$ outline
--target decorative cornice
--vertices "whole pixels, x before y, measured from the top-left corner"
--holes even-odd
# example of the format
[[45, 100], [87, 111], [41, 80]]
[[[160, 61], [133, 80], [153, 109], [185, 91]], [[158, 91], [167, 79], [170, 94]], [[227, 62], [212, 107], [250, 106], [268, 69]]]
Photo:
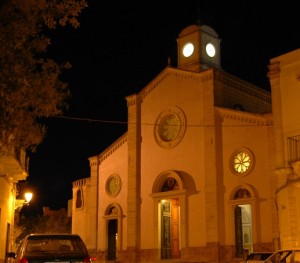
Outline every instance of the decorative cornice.
[[90, 167], [94, 167], [98, 165], [98, 157], [96, 156], [91, 157], [89, 159], [90, 163]]
[[73, 188], [79, 188], [86, 185], [90, 182], [90, 176], [89, 178], [85, 178], [77, 180], [74, 182], [73, 183]]
[[255, 98], [256, 98], [265, 103], [271, 105], [272, 101], [271, 100], [271, 93], [256, 86], [252, 84], [240, 79], [225, 72], [220, 70], [214, 70], [214, 78], [226, 85], [230, 86], [236, 90]]
[[268, 64], [269, 71], [267, 75], [268, 75], [269, 79], [279, 78], [281, 70], [280, 72], [280, 62], [278, 61], [274, 62], [272, 62], [269, 66]]
[[100, 154], [98, 156], [98, 163], [100, 164], [122, 146], [127, 142], [127, 132], [124, 134], [111, 145], [107, 148]]
[[[212, 69], [198, 73], [196, 72], [185, 71], [170, 67], [167, 67], [152, 81], [143, 89], [139, 92], [138, 96], [140, 101], [142, 102], [147, 95], [149, 94], [163, 82], [167, 77], [172, 76], [185, 80], [192, 80], [201, 82], [210, 81], [212, 80], [213, 76], [213, 70], [215, 69]], [[128, 104], [128, 106], [132, 105], [133, 104]], [[127, 97], [128, 99], [131, 97]]]
[[250, 113], [248, 113], [240, 111], [231, 110], [223, 108], [217, 107], [216, 108], [216, 112], [217, 110], [219, 116], [221, 117], [222, 121], [227, 120], [232, 120], [242, 122], [249, 125], [254, 126], [272, 126], [273, 124], [272, 120], [271, 120], [269, 115], [262, 115]]
[[136, 105], [137, 99], [137, 94], [133, 94], [131, 95], [126, 97], [127, 103], [127, 107], [133, 106]]
[[134, 94], [130, 96], [126, 97], [127, 101], [127, 106], [133, 106], [138, 102], [142, 102], [146, 97], [150, 93], [169, 77], [172, 76], [179, 78], [183, 80], [191, 80], [201, 82], [206, 82], [215, 79], [233, 88], [238, 91], [240, 91], [249, 96], [256, 98], [265, 103], [271, 105], [271, 94], [267, 91], [260, 88], [252, 84], [242, 80], [223, 71], [213, 68], [204, 71], [198, 72], [194, 72], [182, 70], [175, 68], [170, 67], [166, 67], [162, 72], [145, 87], [137, 94], [139, 95]]

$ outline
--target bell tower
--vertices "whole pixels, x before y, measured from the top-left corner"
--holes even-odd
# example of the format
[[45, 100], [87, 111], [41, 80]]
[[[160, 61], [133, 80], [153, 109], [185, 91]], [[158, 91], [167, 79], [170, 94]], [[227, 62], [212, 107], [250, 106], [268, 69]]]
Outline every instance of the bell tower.
[[191, 25], [182, 30], [179, 35], [177, 39], [178, 49], [178, 68], [180, 69], [198, 72], [205, 70], [209, 68], [221, 68], [220, 61], [220, 44], [221, 40], [215, 30], [210, 27], [206, 25]]

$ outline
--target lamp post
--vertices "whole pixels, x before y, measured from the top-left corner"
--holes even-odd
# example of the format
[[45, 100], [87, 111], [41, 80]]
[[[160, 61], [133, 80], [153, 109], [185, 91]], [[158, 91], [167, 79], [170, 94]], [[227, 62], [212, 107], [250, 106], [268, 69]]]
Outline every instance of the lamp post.
[[16, 246], [15, 245], [15, 239], [19, 233], [18, 232], [19, 228], [17, 227], [19, 223], [20, 215], [20, 213], [23, 207], [27, 205], [29, 205], [30, 201], [32, 200], [33, 194], [32, 192], [25, 192], [23, 198], [25, 199], [16, 199], [16, 195], [15, 198], [14, 211], [12, 224], [11, 241], [12, 247]]

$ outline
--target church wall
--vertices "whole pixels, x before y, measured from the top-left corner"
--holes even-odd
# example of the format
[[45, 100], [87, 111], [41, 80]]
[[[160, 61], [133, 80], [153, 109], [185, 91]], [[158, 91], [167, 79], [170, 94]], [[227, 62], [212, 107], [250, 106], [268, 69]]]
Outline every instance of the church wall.
[[[203, 190], [205, 183], [205, 165], [203, 164], [205, 152], [204, 142], [204, 132], [203, 125], [205, 117], [205, 111], [209, 111], [209, 103], [211, 108], [213, 104], [212, 99], [212, 83], [207, 79], [211, 78], [211, 72], [205, 72], [201, 76], [205, 84], [201, 83], [199, 77], [191, 77], [191, 73], [187, 75], [181, 73], [176, 76], [170, 76], [162, 82], [145, 97], [142, 103], [142, 118], [141, 123], [147, 123], [154, 124], [160, 113], [164, 110], [175, 106], [180, 108], [184, 113], [186, 118], [187, 126], [184, 136], [178, 145], [171, 149], [162, 148], [157, 143], [154, 137], [155, 125], [142, 125], [141, 175], [142, 199], [142, 205], [141, 212], [142, 216], [141, 225], [141, 248], [158, 248], [158, 240], [157, 218], [156, 212], [158, 205], [151, 196], [153, 186], [159, 175], [166, 171], [173, 170], [179, 172], [185, 180], [187, 192], [187, 213], [183, 239], [182, 246], [188, 246], [193, 247], [206, 245], [206, 221], [205, 194]], [[210, 172], [207, 172], [207, 176], [212, 176]], [[149, 228], [155, 230], [149, 232]], [[204, 92], [206, 97], [204, 101]]]
[[[285, 59], [281, 58], [280, 70], [281, 70], [280, 80], [281, 90], [282, 112], [283, 119], [282, 117], [283, 130], [284, 134], [289, 135], [296, 135], [292, 133], [296, 131], [299, 136], [300, 124], [300, 118], [296, 117], [300, 110], [300, 106], [298, 102], [300, 101], [300, 91], [299, 93], [300, 85], [299, 76], [300, 72], [299, 67], [300, 69], [300, 61], [295, 61], [293, 57], [299, 56], [300, 52], [300, 49], [286, 55]], [[289, 61], [290, 57], [294, 60], [290, 63], [286, 62]]]
[[[105, 218], [109, 206], [116, 204], [120, 207], [123, 214], [122, 218], [117, 217], [121, 220], [121, 229], [118, 229], [119, 246], [118, 248], [126, 249], [127, 243], [127, 216], [127, 183], [128, 161], [128, 150], [127, 143], [125, 143], [121, 146], [114, 150], [112, 154], [108, 154], [108, 156], [100, 156], [99, 175], [98, 212], [98, 249], [104, 252], [107, 248], [107, 234], [106, 230], [107, 218]], [[106, 186], [108, 178], [112, 175], [118, 175], [121, 179], [121, 187], [120, 191], [116, 196], [112, 197], [107, 194], [107, 190]]]
[[290, 183], [278, 193], [278, 200], [280, 216], [281, 243], [282, 248], [299, 248], [299, 241], [300, 229], [298, 220], [300, 213], [300, 194], [299, 183]]
[[269, 113], [272, 111], [271, 106], [271, 95], [269, 92], [259, 88], [257, 86], [253, 85], [223, 71], [215, 70], [214, 71], [216, 79], [215, 84], [215, 106], [228, 108], [235, 109], [239, 109], [247, 112], [260, 113]]
[[[232, 207], [238, 204], [251, 203], [252, 209], [254, 230], [253, 235], [253, 244], [262, 244], [259, 246], [265, 246], [265, 244], [272, 244], [273, 238], [273, 221], [272, 210], [276, 204], [272, 196], [274, 189], [271, 177], [269, 155], [269, 148], [268, 144], [271, 143], [269, 138], [268, 127], [262, 118], [255, 117], [254, 114], [252, 119], [243, 113], [235, 113], [235, 120], [225, 120], [223, 124], [222, 134], [223, 148], [223, 168], [224, 172], [225, 200], [224, 204], [227, 208], [228, 213], [225, 213], [225, 225], [230, 227], [225, 228], [226, 244], [234, 244], [235, 240], [235, 236], [233, 211]], [[232, 155], [236, 150], [246, 148], [252, 152], [254, 160], [254, 166], [250, 173], [245, 175], [238, 175], [233, 172], [231, 168], [231, 161]], [[243, 199], [235, 201], [232, 200], [234, 192], [243, 187], [248, 187], [253, 190], [253, 196], [248, 200]]]
[[300, 241], [299, 235], [300, 231], [300, 223], [299, 219], [300, 209], [299, 198], [300, 200], [299, 181], [300, 172], [299, 167], [299, 152], [300, 120], [298, 116], [300, 109], [299, 103], [300, 95], [299, 89], [300, 84], [299, 79], [299, 63], [300, 48], [272, 59], [269, 66], [269, 75], [272, 91], [272, 99], [278, 103], [273, 106], [274, 110], [274, 121], [277, 125], [276, 136], [277, 141], [276, 148], [279, 157], [276, 159], [276, 170], [275, 174], [278, 180], [277, 191], [277, 201], [279, 217], [280, 233], [280, 244], [281, 248], [299, 247]]
[[[74, 182], [73, 183], [73, 187], [72, 191], [73, 193], [72, 216], [72, 233], [75, 234], [79, 234], [82, 238], [86, 244], [89, 249], [94, 247], [89, 243], [91, 234], [89, 231], [89, 220], [88, 216], [90, 212], [89, 209], [88, 200], [90, 200], [89, 192], [87, 190], [87, 183], [88, 185], [90, 181], [90, 177], [85, 179], [81, 179]], [[78, 190], [81, 193], [79, 197], [77, 196]], [[78, 198], [80, 198], [80, 204], [76, 203], [78, 202]]]

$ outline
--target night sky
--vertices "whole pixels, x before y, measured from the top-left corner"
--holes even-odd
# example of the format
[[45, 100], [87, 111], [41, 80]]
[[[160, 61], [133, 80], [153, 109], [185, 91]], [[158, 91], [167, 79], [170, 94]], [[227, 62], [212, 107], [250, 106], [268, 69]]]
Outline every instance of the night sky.
[[48, 128], [47, 137], [30, 158], [28, 183], [34, 193], [34, 198], [28, 209], [40, 211], [43, 206], [48, 206], [52, 209], [67, 208], [67, 200], [72, 198], [72, 181], [90, 176], [88, 158], [100, 153], [126, 131], [127, 109], [125, 97], [138, 92], [160, 72], [167, 66], [169, 57], [172, 66], [177, 67], [177, 37], [182, 29], [199, 21], [214, 28], [221, 39], [221, 66], [225, 71], [268, 90], [270, 89], [267, 74], [270, 59], [300, 47], [300, 24], [299, 19], [300, 1], [277, 1], [281, 4], [270, 1], [205, 1], [189, 1], [185, 0], [173, 1], [166, 0], [154, 1], [108, 1], [88, 0], [89, 6], [79, 18], [81, 25], [79, 29], [66, 28], [53, 32], [53, 45], [48, 54], [59, 61], [69, 61], [73, 67], [61, 77], [69, 83], [72, 96], [69, 102], [69, 110], [64, 113], [64, 118], [51, 118], [45, 121]]

